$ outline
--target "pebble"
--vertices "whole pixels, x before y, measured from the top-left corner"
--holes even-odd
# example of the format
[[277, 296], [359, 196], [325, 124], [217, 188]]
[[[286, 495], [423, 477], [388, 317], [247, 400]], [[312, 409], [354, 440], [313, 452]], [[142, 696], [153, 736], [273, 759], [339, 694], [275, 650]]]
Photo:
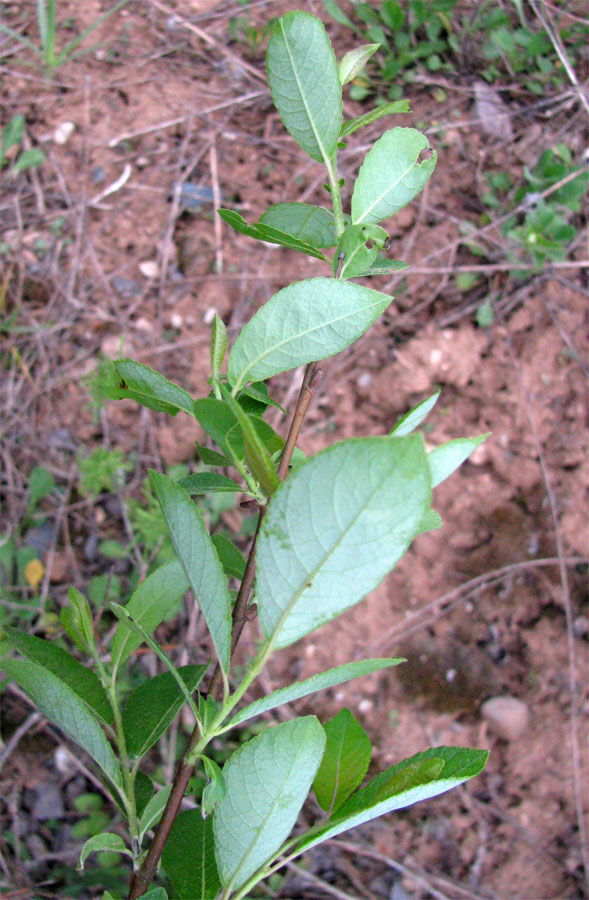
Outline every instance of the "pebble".
[[516, 740], [525, 732], [529, 722], [529, 710], [524, 702], [514, 697], [508, 696], [498, 696], [488, 700], [481, 706], [481, 715], [487, 722], [491, 731], [508, 742]]
[[104, 183], [106, 179], [106, 174], [104, 168], [101, 166], [96, 166], [91, 170], [91, 175], [92, 183], [97, 186]]
[[148, 260], [140, 263], [139, 265], [139, 269], [142, 275], [147, 278], [152, 279], [158, 278], [159, 271], [159, 267], [156, 261], [152, 260]]
[[123, 297], [130, 297], [140, 295], [143, 290], [143, 286], [141, 282], [116, 275], [112, 279], [111, 284], [116, 293]]
[[585, 616], [579, 616], [574, 619], [573, 625], [573, 630], [576, 637], [586, 637], [589, 633], [589, 618]]
[[134, 351], [132, 343], [126, 338], [121, 339], [121, 335], [107, 335], [101, 342], [101, 351], [102, 355], [111, 359], [117, 359], [133, 355]]
[[34, 526], [27, 531], [25, 538], [25, 545], [32, 548], [42, 557], [49, 549], [55, 538], [55, 522], [51, 519], [46, 519], [41, 525]]
[[70, 121], [67, 121], [60, 124], [53, 133], [53, 142], [59, 145], [65, 145], [73, 133], [75, 129], [74, 123]]

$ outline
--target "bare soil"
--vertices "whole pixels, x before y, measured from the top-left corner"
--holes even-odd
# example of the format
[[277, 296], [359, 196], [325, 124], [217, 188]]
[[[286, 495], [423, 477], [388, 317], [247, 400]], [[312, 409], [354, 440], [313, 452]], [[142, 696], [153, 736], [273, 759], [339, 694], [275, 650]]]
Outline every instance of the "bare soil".
[[[503, 166], [519, 171], [560, 139], [580, 154], [587, 136], [575, 99], [528, 115], [516, 94], [508, 94], [515, 134], [508, 146], [481, 133], [473, 111], [473, 72], [444, 80], [445, 101], [435, 100], [431, 83], [410, 86], [412, 114], [392, 123], [429, 128], [440, 159], [426, 192], [390, 222], [394, 256], [414, 267], [394, 280], [374, 279], [374, 287], [395, 293], [398, 301], [355, 347], [326, 363], [322, 386], [305, 422], [300, 444], [307, 454], [354, 434], [387, 434], [399, 415], [440, 387], [442, 394], [425, 431], [428, 444], [491, 431], [491, 435], [459, 472], [435, 491], [444, 528], [418, 538], [399, 566], [364, 603], [271, 661], [263, 688], [273, 688], [349, 660], [370, 656], [405, 656], [408, 663], [314, 697], [297, 708], [328, 718], [347, 704], [374, 741], [374, 770], [437, 743], [487, 747], [492, 751], [486, 772], [462, 789], [377, 822], [311, 858], [310, 872], [349, 897], [409, 900], [425, 897], [551, 900], [586, 896], [579, 812], [587, 826], [588, 610], [587, 271], [575, 264], [586, 256], [582, 218], [572, 266], [515, 278], [509, 271], [499, 230], [488, 231], [490, 270], [465, 294], [456, 287], [455, 266], [481, 263], [460, 244], [461, 222], [482, 226], [481, 171]], [[230, 42], [228, 21], [243, 11], [232, 4], [180, 0], [129, 5], [90, 36], [97, 49], [60, 67], [51, 82], [16, 44], [2, 62], [2, 125], [23, 112], [28, 136], [48, 157], [42, 168], [5, 181], [1, 203], [4, 280], [2, 317], [15, 312], [13, 327], [2, 331], [3, 533], [16, 532], [25, 510], [28, 474], [35, 465], [47, 466], [63, 489], [43, 506], [56, 525], [41, 590], [44, 616], [32, 618], [37, 634], [55, 636], [70, 582], [83, 590], [88, 578], [111, 567], [128, 580], [130, 563], [112, 564], [90, 549], [105, 538], [129, 539], [112, 503], [84, 499], [77, 490], [76, 455], [97, 446], [120, 447], [135, 460], [123, 494], [139, 497], [147, 468], [195, 462], [194, 442], [204, 440], [199, 426], [181, 414], [174, 420], [125, 402], [108, 404], [95, 416], [85, 382], [101, 354], [134, 356], [200, 397], [208, 391], [208, 343], [213, 310], [223, 317], [233, 338], [255, 309], [291, 281], [325, 272], [322, 262], [248, 240], [213, 221], [214, 202], [240, 210], [249, 222], [281, 199], [326, 203], [322, 172], [291, 142], [270, 102], [261, 56]], [[75, 864], [76, 795], [97, 789], [86, 772], [59, 763], [60, 737], [41, 719], [33, 722], [9, 756], [2, 777], [2, 866], [5, 897], [98, 897], [106, 883], [75, 892], [62, 870]], [[531, 717], [526, 733], [510, 743], [494, 735], [480, 715], [482, 701], [504, 693], [525, 701]], [[106, 3], [61, 1], [58, 15], [74, 35], [97, 18]], [[343, 154], [342, 176], [353, 176], [367, 147], [389, 124], [382, 121], [353, 136]], [[22, 694], [5, 691], [3, 741], [32, 713]], [[274, 897], [327, 897], [326, 888], [290, 873]], [[5, 2], [2, 16], [34, 39], [34, 4]], [[296, 397], [298, 373], [274, 379], [273, 395], [290, 410]], [[293, 7], [281, 0], [254, 7], [250, 14], [259, 25]], [[475, 309], [489, 294], [495, 299], [495, 319], [489, 327], [476, 326]], [[206, 197], [199, 209], [187, 209], [179, 187], [188, 180]], [[60, 794], [48, 823], [34, 806], [54, 785]], [[187, 620], [161, 632], [180, 657]], [[330, 23], [329, 31], [339, 54], [349, 49], [349, 32]], [[206, 651], [197, 626], [189, 661], [201, 661]], [[244, 514], [236, 509], [224, 514], [224, 524], [240, 529]], [[75, 129], [64, 145], [56, 141], [56, 130], [70, 121]], [[254, 629], [241, 643], [242, 662], [255, 645]], [[288, 420], [274, 410], [268, 420], [284, 434]], [[345, 114], [358, 115], [363, 107], [347, 100]], [[298, 4], [324, 17], [322, 3]], [[26, 605], [37, 592], [25, 588], [18, 601]]]

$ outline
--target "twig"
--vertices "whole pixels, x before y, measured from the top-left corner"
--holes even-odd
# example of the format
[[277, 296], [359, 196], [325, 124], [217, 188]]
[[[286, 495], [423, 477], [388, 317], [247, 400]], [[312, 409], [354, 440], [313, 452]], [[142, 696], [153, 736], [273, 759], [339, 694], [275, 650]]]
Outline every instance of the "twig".
[[[408, 630], [407, 624], [416, 619], [421, 619], [426, 613], [435, 611], [438, 616], [442, 607], [446, 607], [446, 611], [454, 603], [460, 600], [465, 600], [472, 594], [484, 587], [491, 587], [500, 582], [508, 575], [517, 571], [541, 567], [556, 566], [562, 562], [558, 557], [535, 560], [527, 560], [507, 565], [480, 575], [451, 590], [408, 615], [403, 623], [389, 629], [376, 640], [370, 643], [371, 651], [375, 650], [395, 637], [408, 634], [416, 628], [425, 627], [426, 621]], [[589, 563], [589, 559], [581, 557], [569, 557], [564, 560], [565, 564], [570, 566]]]
[[332, 885], [310, 872], [291, 862], [284, 866], [294, 872], [298, 876], [314, 885], [339, 900], [358, 900], [358, 896], [353, 896], [343, 891]]
[[23, 736], [35, 726], [42, 718], [40, 712], [32, 712], [27, 718], [14, 732], [0, 754], [0, 771], [8, 759]]
[[229, 59], [239, 68], [247, 72], [256, 79], [261, 81], [266, 85], [266, 80], [265, 75], [243, 60], [226, 47], [210, 36], [207, 32], [190, 22], [170, 7], [156, 0], [151, 0], [152, 5], [168, 16], [173, 16], [174, 20], [190, 31], [210, 46], [215, 48]]
[[[216, 144], [213, 137], [209, 152], [209, 158], [214, 205], [217, 211], [221, 205], [221, 194], [219, 184]], [[214, 222], [215, 251], [216, 265], [216, 270], [220, 275], [223, 271], [223, 249], [221, 219], [219, 215], [214, 215]]]
[[572, 84], [579, 99], [586, 111], [589, 115], [589, 102], [584, 92], [570, 63], [565, 50], [559, 37], [551, 22], [548, 22], [542, 15], [537, 6], [535, 0], [530, 0], [530, 4], [532, 9], [548, 35], [561, 62]]
[[[107, 146], [113, 148], [123, 141], [131, 140], [137, 137], [185, 123], [189, 119], [188, 115], [157, 123], [132, 132], [124, 132], [109, 140]], [[207, 108], [203, 110], [194, 110], [190, 115], [204, 116], [228, 107], [234, 105], [240, 104], [254, 100], [267, 95], [269, 91], [255, 91], [231, 99]]]
[[297, 402], [278, 469], [278, 476], [282, 481], [287, 474], [288, 470], [304, 418], [311, 400], [323, 377], [323, 370], [317, 368], [317, 363], [310, 363], [306, 367]]

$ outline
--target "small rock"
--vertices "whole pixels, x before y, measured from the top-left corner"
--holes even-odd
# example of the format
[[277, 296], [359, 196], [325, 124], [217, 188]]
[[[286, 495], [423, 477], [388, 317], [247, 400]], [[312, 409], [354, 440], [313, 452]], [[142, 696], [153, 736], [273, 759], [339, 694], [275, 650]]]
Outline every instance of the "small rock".
[[584, 616], [579, 616], [574, 619], [573, 625], [573, 630], [576, 637], [586, 637], [589, 633], [589, 618]]
[[51, 819], [59, 819], [64, 817], [64, 809], [58, 784], [52, 781], [40, 783], [36, 789], [36, 799], [32, 811], [32, 815], [35, 819], [43, 821]]
[[91, 170], [91, 175], [92, 183], [97, 186], [105, 182], [106, 178], [106, 174], [104, 168], [101, 166], [96, 166]]
[[150, 334], [154, 333], [154, 326], [152, 322], [148, 319], [144, 317], [141, 317], [136, 320], [134, 324], [136, 329], [142, 332]]
[[143, 286], [141, 282], [116, 275], [112, 278], [111, 282], [112, 286], [116, 293], [123, 297], [130, 297], [140, 295], [143, 290]]
[[525, 703], [515, 697], [507, 696], [498, 696], [488, 700], [481, 706], [481, 715], [488, 723], [490, 730], [500, 737], [507, 741], [517, 740], [525, 731], [529, 722], [529, 711]]
[[150, 279], [154, 279], [158, 277], [159, 271], [159, 267], [156, 261], [152, 260], [147, 260], [139, 264], [139, 269], [141, 273], [145, 277]]
[[96, 558], [98, 554], [98, 537], [94, 534], [90, 534], [86, 539], [84, 543], [83, 552], [84, 558], [86, 562], [93, 562]]
[[170, 320], [171, 327], [177, 330], [181, 330], [183, 323], [183, 318], [180, 314], [176, 313], [172, 313]]
[[217, 310], [213, 307], [209, 307], [203, 315], [203, 323], [206, 325], [211, 325], [214, 320]]
[[58, 126], [53, 133], [53, 142], [59, 145], [65, 145], [73, 133], [75, 129], [74, 123], [70, 121], [66, 121]]

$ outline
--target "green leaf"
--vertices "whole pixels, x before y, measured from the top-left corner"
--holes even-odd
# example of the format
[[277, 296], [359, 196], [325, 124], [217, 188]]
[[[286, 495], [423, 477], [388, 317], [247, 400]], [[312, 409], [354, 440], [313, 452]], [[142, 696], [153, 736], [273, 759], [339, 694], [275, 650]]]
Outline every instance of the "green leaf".
[[[178, 560], [173, 560], [160, 567], [143, 581], [134, 592], [124, 610], [149, 634], [167, 617], [190, 586], [182, 565]], [[113, 665], [119, 666], [142, 642], [141, 637], [129, 630], [123, 621], [118, 628], [113, 641], [112, 654]]]
[[265, 712], [314, 693], [401, 663], [406, 660], [399, 658], [384, 658], [382, 659], [368, 659], [345, 664], [315, 675], [303, 681], [294, 683], [286, 687], [275, 691], [241, 709], [228, 724], [227, 729], [234, 727]]
[[172, 885], [176, 900], [214, 900], [222, 888], [216, 865], [212, 817], [204, 820], [199, 807], [181, 812], [177, 815], [162, 853], [162, 866]]
[[[284, 445], [284, 439], [278, 435], [270, 425], [258, 416], [254, 415], [247, 415], [256, 432], [258, 437], [263, 445], [270, 454], [282, 452]], [[237, 422], [227, 434], [227, 444], [230, 445], [233, 453], [239, 460], [243, 460], [245, 456], [245, 449], [243, 432], [240, 426]]]
[[355, 131], [385, 116], [410, 112], [409, 100], [401, 99], [376, 108], [369, 112], [343, 123], [340, 133], [340, 139], [344, 138]]
[[142, 843], [145, 833], [156, 825], [160, 819], [172, 789], [172, 785], [168, 785], [155, 793], [146, 805], [140, 817], [139, 823], [140, 837], [140, 844]]
[[112, 750], [97, 720], [89, 710], [85, 702], [63, 681], [47, 669], [27, 660], [3, 659], [2, 664], [3, 671], [18, 683], [44, 715], [56, 724], [92, 757], [114, 784], [120, 787], [122, 783], [121, 772]]
[[408, 268], [409, 264], [399, 260], [389, 259], [380, 255], [378, 255], [374, 263], [367, 269], [359, 274], [364, 277], [379, 275], [387, 275]]
[[438, 512], [431, 507], [425, 514], [420, 524], [417, 535], [441, 528], [443, 524], [442, 518]]
[[221, 218], [237, 232], [261, 241], [287, 247], [304, 253], [315, 258], [325, 260], [326, 256], [311, 244], [293, 237], [289, 234], [267, 224], [260, 222], [253, 225], [248, 225], [240, 214], [235, 211], [226, 209], [219, 209], [218, 212]]
[[465, 748], [437, 747], [418, 754], [387, 769], [353, 795], [326, 825], [318, 829], [312, 829], [308, 835], [303, 837], [297, 848], [297, 852], [301, 852], [341, 833], [394, 810], [401, 809], [423, 800], [436, 796], [449, 790], [480, 773], [484, 768], [489, 751]]
[[391, 435], [399, 437], [409, 434], [421, 424], [438, 401], [441, 391], [438, 391], [417, 405], [399, 419], [391, 431]]
[[124, 359], [113, 362], [118, 378], [115, 385], [110, 385], [105, 388], [105, 396], [111, 399], [131, 398], [142, 405], [154, 410], [168, 413], [174, 417], [181, 410], [194, 417], [194, 402], [191, 396], [177, 385], [167, 380], [163, 375], [144, 365], [129, 359]]
[[418, 161], [421, 152], [430, 147], [427, 137], [415, 129], [397, 127], [385, 133], [373, 146], [364, 159], [355, 184], [352, 199], [352, 219], [355, 224], [365, 223], [377, 223], [391, 216], [405, 206], [420, 192], [431, 175], [435, 166], [437, 155], [435, 150], [429, 159]]
[[352, 21], [340, 8], [336, 2], [336, 0], [322, 0], [326, 11], [334, 21], [351, 29], [357, 31], [356, 27]]
[[233, 412], [226, 402], [220, 399], [209, 397], [195, 401], [194, 408], [196, 417], [202, 427], [206, 432], [223, 450], [224, 454], [228, 455], [226, 444], [226, 435], [229, 430], [234, 427], [237, 421]]
[[232, 465], [232, 461], [229, 457], [196, 443], [196, 451], [205, 465], [228, 467]]
[[312, 361], [317, 361], [335, 355], [359, 338], [391, 303], [392, 297], [359, 285], [330, 278], [320, 277], [294, 283], [275, 294], [252, 318], [241, 331], [233, 347], [228, 363], [229, 379], [235, 393], [246, 381], [264, 379]]
[[280, 724], [267, 730], [240, 747], [225, 764], [223, 772], [227, 793], [214, 812], [215, 847], [221, 880], [226, 887], [237, 889], [278, 849], [293, 827], [315, 776], [325, 745], [325, 735], [319, 722], [313, 715]]
[[374, 262], [378, 255], [378, 247], [382, 247], [388, 236], [386, 231], [379, 226], [371, 225], [352, 225], [345, 230], [338, 242], [333, 261], [334, 275], [339, 268], [339, 276], [342, 280], [362, 275]]
[[178, 482], [185, 491], [190, 495], [202, 495], [211, 492], [227, 492], [232, 493], [239, 492], [243, 492], [244, 488], [237, 483], [226, 477], [215, 473], [200, 473], [188, 476], [182, 479]]
[[143, 900], [168, 900], [168, 895], [166, 891], [163, 887], [151, 887], [143, 896]]
[[351, 81], [362, 72], [368, 61], [381, 45], [378, 43], [373, 43], [360, 46], [345, 54], [338, 66], [338, 73], [342, 87], [347, 83]]
[[212, 329], [210, 354], [211, 358], [211, 369], [213, 378], [216, 378], [220, 370], [224, 360], [228, 345], [228, 338], [226, 326], [223, 321], [217, 313], [215, 313]]
[[201, 515], [185, 491], [169, 477], [151, 470], [149, 474], [151, 486], [161, 506], [174, 547], [207, 624], [221, 664], [226, 672], [229, 668], [231, 633], [231, 602], [223, 570]]
[[325, 208], [304, 203], [296, 202], [284, 202], [272, 206], [260, 217], [260, 222], [283, 232], [298, 240], [317, 248], [328, 248], [336, 245], [335, 225], [333, 213]]
[[202, 812], [205, 817], [209, 815], [214, 810], [224, 797], [226, 793], [226, 788], [222, 772], [220, 768], [215, 761], [207, 757], [201, 757], [209, 780], [203, 789], [202, 800]]
[[146, 775], [142, 771], [138, 770], [136, 774], [134, 785], [134, 791], [137, 815], [141, 817], [148, 804], [154, 795], [154, 786], [152, 780]]
[[42, 150], [39, 148], [30, 148], [21, 153], [11, 170], [12, 174], [17, 174], [28, 169], [37, 167], [45, 161], [46, 157]]
[[68, 686], [104, 723], [111, 725], [114, 720], [114, 714], [106, 693], [94, 671], [86, 667], [59, 646], [46, 640], [21, 632], [7, 624], [2, 630], [11, 643], [23, 656], [52, 673]]
[[267, 76], [274, 103], [286, 128], [294, 139], [311, 158], [328, 164], [335, 152], [342, 120], [342, 99], [337, 64], [329, 38], [321, 21], [311, 14], [297, 10], [288, 13], [277, 21], [269, 41], [266, 58]]
[[357, 603], [380, 583], [408, 548], [430, 503], [430, 476], [422, 435], [410, 435], [403, 438], [372, 437], [352, 439], [333, 445], [307, 462], [304, 467], [287, 479], [273, 497], [263, 521], [258, 542], [256, 596], [262, 630], [267, 639], [272, 639], [276, 648], [287, 646]]
[[76, 646], [84, 652], [88, 652], [88, 649], [85, 638], [79, 630], [78, 624], [74, 622], [73, 612], [71, 607], [63, 607], [60, 613], [60, 622], [65, 632], [75, 646]]
[[25, 120], [23, 114], [17, 114], [12, 117], [7, 125], [2, 131], [0, 150], [0, 166], [4, 164], [8, 150], [22, 142]]
[[53, 476], [46, 468], [39, 466], [35, 466], [31, 471], [29, 475], [29, 481], [28, 500], [27, 505], [29, 513], [34, 510], [40, 500], [51, 493], [55, 486], [55, 481]]
[[366, 775], [371, 757], [371, 742], [366, 732], [348, 709], [344, 708], [334, 717], [323, 724], [326, 737], [326, 748], [319, 769], [313, 783], [313, 787], [318, 802], [322, 809], [330, 815], [340, 807], [360, 784]]
[[272, 462], [270, 454], [259, 436], [251, 418], [243, 410], [237, 401], [231, 395], [224, 385], [220, 385], [221, 391], [226, 401], [237, 420], [242, 433], [245, 460], [250, 470], [268, 497], [271, 496], [280, 484], [276, 469]]
[[104, 832], [93, 836], [86, 841], [83, 846], [80, 855], [78, 866], [78, 870], [83, 871], [85, 862], [90, 853], [104, 851], [115, 852], [126, 855], [132, 858], [132, 854], [127, 848], [122, 838], [117, 834]]
[[93, 621], [89, 603], [85, 596], [74, 587], [69, 585], [68, 592], [68, 597], [70, 605], [72, 617], [72, 625], [82, 638], [85, 648], [89, 649], [95, 647], [95, 642]]
[[232, 541], [222, 534], [212, 535], [212, 540], [222, 565], [226, 574], [242, 580], [245, 572], [246, 563], [244, 557]]
[[431, 474], [432, 488], [437, 486], [456, 470], [489, 435], [491, 432], [472, 438], [464, 438], [449, 441], [435, 448], [427, 454], [427, 459]]
[[[166, 730], [185, 702], [185, 697], [170, 671], [156, 676], [135, 690], [127, 699], [122, 709], [122, 720], [129, 757], [136, 759], [142, 757]], [[205, 673], [208, 665], [180, 667], [177, 671], [182, 678], [190, 694], [194, 692]]]

